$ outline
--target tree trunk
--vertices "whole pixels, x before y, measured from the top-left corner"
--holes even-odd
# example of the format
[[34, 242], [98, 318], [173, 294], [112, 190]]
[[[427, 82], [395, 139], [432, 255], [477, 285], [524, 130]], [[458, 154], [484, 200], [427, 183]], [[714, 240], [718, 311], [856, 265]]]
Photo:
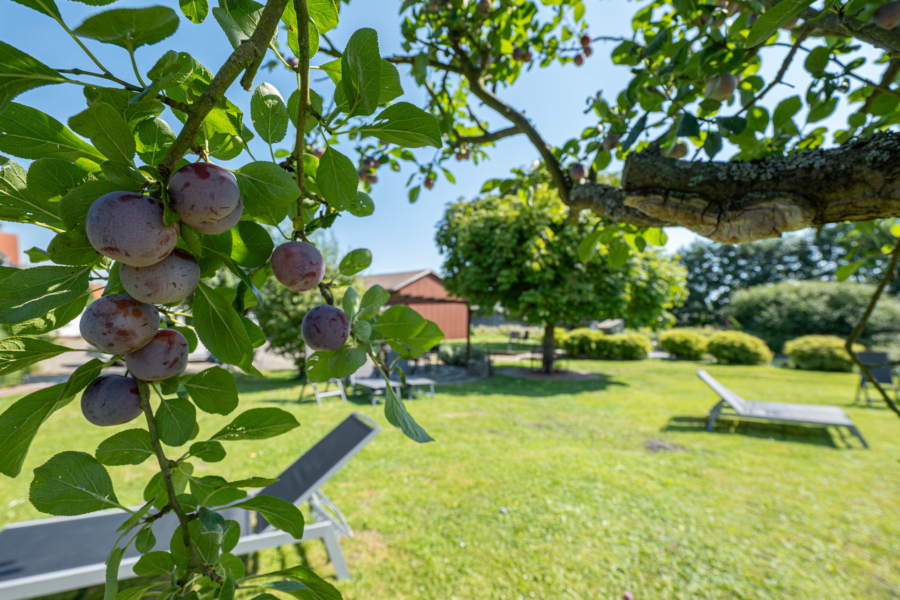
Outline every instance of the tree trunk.
[[542, 349], [543, 353], [542, 372], [546, 374], [552, 374], [555, 354], [555, 340], [554, 338], [555, 322], [550, 322], [545, 325], [545, 328]]

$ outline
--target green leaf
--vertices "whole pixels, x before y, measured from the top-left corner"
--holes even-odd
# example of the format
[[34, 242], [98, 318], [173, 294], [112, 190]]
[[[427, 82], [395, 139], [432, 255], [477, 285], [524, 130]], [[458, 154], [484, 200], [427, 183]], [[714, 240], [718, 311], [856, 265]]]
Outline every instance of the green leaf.
[[135, 139], [123, 115], [108, 104], [101, 103], [69, 118], [69, 125], [75, 132], [88, 137], [99, 150], [111, 160], [129, 164], [136, 151]]
[[133, 130], [142, 120], [150, 119], [159, 115], [164, 111], [165, 107], [162, 102], [154, 97], [159, 90], [151, 86], [141, 93], [121, 89], [97, 87], [84, 87], [83, 91], [89, 107], [93, 107], [103, 103], [108, 104], [121, 114]]
[[329, 146], [319, 161], [319, 166], [317, 172], [317, 184], [326, 202], [338, 210], [343, 210], [356, 194], [359, 180], [358, 172], [349, 158]]
[[306, 374], [307, 378], [310, 383], [321, 383], [329, 381], [332, 377], [329, 366], [330, 360], [334, 353], [330, 351], [318, 351], [307, 357], [306, 362]]
[[271, 438], [285, 433], [299, 426], [293, 415], [281, 409], [275, 408], [255, 408], [250, 409], [239, 415], [228, 425], [215, 434], [209, 441], [218, 441], [257, 440]]
[[425, 326], [415, 335], [405, 339], [403, 347], [395, 342], [389, 342], [392, 348], [399, 353], [401, 357], [407, 359], [418, 358], [430, 350], [444, 338], [444, 334], [436, 323], [427, 320]]
[[149, 433], [143, 429], [131, 429], [117, 433], [100, 443], [95, 453], [97, 460], [102, 464], [109, 466], [134, 465], [140, 464], [155, 454]]
[[729, 133], [739, 135], [747, 128], [747, 121], [745, 118], [738, 116], [732, 116], [730, 117], [724, 117], [716, 119], [721, 131], [723, 128]]
[[120, 564], [125, 552], [125, 548], [113, 548], [107, 562], [105, 577], [105, 586], [103, 600], [115, 600], [118, 592], [118, 573]]
[[59, 203], [59, 213], [62, 220], [67, 229], [73, 229], [85, 223], [86, 216], [93, 202], [101, 196], [111, 192], [119, 191], [119, 185], [108, 181], [88, 181], [66, 194]]
[[[299, 108], [299, 90], [294, 90], [289, 99], [287, 105], [287, 110], [288, 116], [292, 124], [296, 127], [298, 118]], [[321, 115], [323, 112], [323, 99], [319, 94], [310, 89], [310, 103], [317, 113]], [[305, 131], [310, 133], [318, 121], [313, 115], [308, 112]]]
[[55, 236], [48, 247], [48, 253], [52, 261], [57, 264], [78, 266], [91, 265], [97, 261], [100, 256], [91, 244], [86, 234], [79, 229], [60, 233]]
[[264, 516], [269, 523], [279, 529], [288, 533], [298, 540], [302, 538], [304, 526], [304, 518], [298, 507], [280, 498], [263, 495], [258, 495], [232, 506], [255, 511]]
[[278, 225], [287, 214], [287, 207], [296, 201], [299, 196], [299, 190], [295, 181], [286, 171], [274, 163], [261, 161], [248, 163], [235, 172], [244, 206], [244, 214], [261, 218], [257, 219], [271, 225]]
[[84, 158], [96, 162], [102, 161], [106, 158], [95, 148], [82, 140], [64, 125], [48, 115], [32, 107], [12, 102], [4, 110], [0, 110], [0, 148], [0, 152], [27, 159], [56, 158], [73, 161]]
[[53, 0], [13, 0], [16, 2], [24, 6], [31, 8], [36, 11], [43, 14], [54, 18], [61, 19], [61, 18], [58, 8]]
[[135, 574], [140, 577], [148, 577], [171, 574], [175, 567], [175, 563], [170, 553], [163, 551], [154, 551], [143, 555], [132, 568]]
[[76, 35], [119, 46], [130, 51], [144, 45], [153, 45], [174, 34], [179, 25], [179, 17], [175, 11], [165, 6], [153, 6], [144, 8], [111, 9], [89, 17], [73, 32]]
[[872, 257], [867, 257], [860, 260], [840, 266], [835, 273], [836, 278], [840, 281], [846, 281], [851, 276]]
[[233, 375], [221, 367], [212, 367], [192, 376], [181, 378], [181, 382], [191, 399], [197, 407], [207, 413], [225, 415], [231, 413], [238, 405], [239, 399], [235, 380]]
[[274, 249], [274, 243], [268, 231], [260, 225], [251, 221], [241, 221], [231, 230], [232, 240], [232, 248], [230, 256], [238, 265], [248, 269], [255, 269], [261, 267], [267, 263]]
[[190, 440], [196, 421], [196, 410], [193, 404], [187, 400], [180, 398], [162, 399], [155, 415], [159, 437], [161, 441], [169, 446], [176, 447], [182, 446]]
[[245, 355], [252, 354], [252, 346], [238, 314], [226, 298], [201, 282], [196, 289], [194, 297], [193, 316], [195, 328], [200, 339], [213, 355], [223, 363], [237, 365], [241, 363]]
[[[188, 528], [194, 547], [202, 561], [206, 563], [214, 563], [218, 556], [222, 540], [217, 532], [204, 530], [199, 520], [193, 520], [189, 523]], [[173, 534], [170, 543], [170, 552], [177, 566], [185, 567], [191, 562], [191, 555], [184, 542], [181, 526], [178, 526]]]
[[90, 295], [86, 294], [75, 298], [69, 302], [51, 310], [44, 314], [29, 320], [7, 326], [9, 333], [14, 336], [26, 336], [43, 335], [61, 327], [78, 317], [84, 309]]
[[29, 55], [3, 42], [0, 42], [0, 114], [4, 111], [14, 98], [25, 91], [42, 86], [65, 82], [69, 80]]
[[354, 197], [349, 202], [345, 203], [345, 209], [351, 214], [357, 217], [365, 217], [374, 213], [374, 203], [369, 195], [361, 191], [357, 191]]
[[84, 514], [119, 506], [114, 492], [112, 482], [106, 470], [94, 457], [82, 452], [67, 451], [54, 456], [43, 465], [34, 470], [34, 477], [30, 489], [30, 501], [36, 509], [47, 514], [58, 516], [71, 516]]
[[141, 554], [145, 554], [153, 549], [156, 543], [156, 540], [151, 528], [141, 530], [137, 535], [135, 541], [135, 547]]
[[716, 132], [709, 132], [704, 142], [703, 149], [709, 158], [712, 159], [722, 150], [722, 136]]
[[377, 322], [373, 324], [373, 328], [382, 333], [385, 337], [405, 341], [412, 338], [422, 330], [425, 326], [427, 321], [414, 310], [406, 306], [400, 305], [396, 305], [389, 308], [379, 317]]
[[350, 347], [346, 345], [334, 353], [330, 359], [328, 365], [329, 371], [332, 377], [339, 378], [347, 377], [353, 374], [366, 363], [367, 357], [366, 353], [362, 348], [356, 347]]
[[363, 248], [351, 251], [341, 259], [339, 267], [340, 273], [347, 276], [356, 274], [370, 266], [372, 261], [372, 254], [370, 250]]
[[781, 101], [776, 108], [772, 116], [772, 123], [775, 128], [780, 128], [788, 122], [802, 107], [802, 102], [799, 97], [795, 95]]
[[240, 46], [243, 41], [250, 38], [256, 29], [263, 9], [263, 5], [251, 0], [220, 0], [218, 8], [213, 8], [213, 13], [234, 48]]
[[4, 375], [27, 367], [38, 362], [51, 358], [65, 352], [73, 351], [72, 349], [54, 344], [38, 338], [24, 337], [11, 337], [0, 340], [0, 375]]
[[[288, 45], [292, 52], [298, 57], [300, 53], [299, 42], [299, 29], [297, 19], [296, 11], [293, 7], [293, 2], [289, 2], [282, 16], [282, 21], [285, 23], [288, 35], [287, 37]], [[320, 33], [314, 21], [308, 21], [308, 54], [311, 59], [317, 53], [320, 45]]]
[[188, 342], [189, 352], [195, 352], [197, 348], [198, 344], [198, 340], [196, 335], [192, 329], [186, 327], [172, 326], [170, 328], [179, 332], [183, 334]]
[[386, 108], [375, 118], [373, 123], [359, 128], [361, 132], [372, 135], [385, 142], [409, 148], [417, 148], [427, 146], [441, 148], [441, 132], [437, 118], [414, 105], [406, 102], [399, 102]]
[[398, 398], [389, 382], [385, 389], [385, 416], [390, 423], [401, 430], [407, 437], [419, 443], [425, 443], [434, 441], [432, 437], [419, 425], [407, 411], [402, 399]]
[[[57, 205], [46, 201], [37, 200], [27, 188], [27, 175], [25, 170], [13, 161], [0, 156], [0, 219], [15, 221], [34, 221], [49, 224], [57, 223], [60, 219], [57, 213]], [[0, 135], [0, 140], [5, 136]]]
[[799, 14], [813, 3], [813, 0], [784, 0], [770, 8], [758, 18], [752, 27], [744, 44], [744, 48], [751, 48], [764, 42], [770, 37], [777, 32], [780, 27]]
[[[334, 0], [307, 0], [307, 7], [309, 15], [321, 33], [326, 33], [337, 26], [339, 20], [337, 7]], [[293, 2], [288, 2], [288, 9], [293, 9]]]
[[88, 291], [90, 269], [85, 267], [41, 266], [22, 270], [0, 282], [0, 323], [11, 324], [29, 320], [42, 315], [83, 295]]
[[140, 193], [148, 182], [142, 174], [126, 164], [109, 161], [105, 161], [100, 164], [102, 172], [111, 182], [115, 183], [124, 191], [130, 191], [136, 193]]
[[693, 137], [698, 138], [700, 135], [700, 130], [699, 123], [696, 117], [690, 113], [684, 111], [677, 132], [677, 137]]
[[386, 104], [403, 95], [399, 72], [396, 66], [389, 62], [382, 59], [381, 68], [381, 88], [379, 98], [378, 105]]
[[630, 248], [627, 243], [621, 242], [610, 246], [607, 257], [607, 261], [611, 268], [616, 269], [622, 267], [627, 261], [630, 255]]
[[190, 445], [190, 452], [192, 456], [195, 456], [208, 463], [213, 463], [222, 461], [226, 456], [226, 451], [220, 442], [198, 442]]
[[[267, 577], [285, 577], [291, 580], [265, 584], [266, 587], [270, 587], [304, 600], [341, 600], [342, 596], [336, 588], [321, 578], [312, 570], [306, 567], [298, 565], [289, 569], [267, 574]], [[252, 600], [270, 600], [275, 597], [268, 594], [264, 594]]]
[[804, 61], [804, 68], [813, 75], [821, 74], [827, 66], [830, 59], [830, 49], [826, 46], [819, 46], [812, 49]]
[[262, 140], [270, 144], [279, 142], [285, 138], [289, 118], [284, 100], [276, 88], [271, 84], [264, 82], [258, 85], [251, 98], [251, 119], [255, 130]]
[[205, 20], [209, 12], [209, 6], [207, 0], [179, 0], [179, 5], [182, 12], [186, 18], [195, 24], [200, 24]]
[[379, 310], [390, 298], [390, 293], [385, 290], [381, 285], [374, 285], [365, 292], [360, 302], [358, 313], [358, 319], [368, 320], [373, 318], [378, 314]]
[[57, 202], [71, 190], [94, 177], [88, 171], [68, 161], [57, 158], [43, 158], [33, 162], [28, 171], [27, 180], [28, 190], [37, 201], [46, 201]]
[[646, 113], [640, 117], [636, 123], [634, 123], [625, 140], [620, 144], [621, 152], [627, 151], [645, 129], [648, 114]]
[[77, 391], [66, 397], [60, 397], [67, 384], [58, 384], [31, 393], [15, 402], [0, 415], [0, 472], [10, 477], [15, 477], [21, 472], [21, 468], [30, 446], [39, 428], [55, 411], [69, 403]]
[[381, 92], [381, 60], [379, 51], [377, 34], [374, 29], [366, 28], [357, 29], [351, 36], [341, 58], [342, 88], [346, 101], [349, 106], [347, 113], [358, 115], [370, 115], [374, 113], [377, 107]]
[[[267, 340], [266, 336], [259, 326], [247, 317], [242, 317], [242, 323], [250, 338], [253, 348], [258, 348], [265, 344]], [[244, 364], [241, 364], [241, 368], [246, 370]]]
[[145, 164], [156, 167], [171, 147], [176, 137], [172, 129], [164, 120], [159, 117], [142, 121], [135, 130], [135, 138], [137, 154]]

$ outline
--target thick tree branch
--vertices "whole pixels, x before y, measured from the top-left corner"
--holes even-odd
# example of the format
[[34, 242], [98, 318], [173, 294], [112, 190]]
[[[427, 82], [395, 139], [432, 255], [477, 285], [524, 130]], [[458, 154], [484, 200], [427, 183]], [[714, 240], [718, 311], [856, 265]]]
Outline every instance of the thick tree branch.
[[836, 148], [808, 150], [785, 156], [774, 156], [748, 162], [689, 162], [663, 157], [655, 145], [628, 156], [622, 173], [622, 190], [590, 183], [574, 187], [568, 204], [578, 208], [589, 208], [598, 215], [621, 222], [644, 226], [681, 226], [716, 241], [727, 243], [745, 243], [816, 225], [900, 216], [900, 134], [884, 132]]
[[[464, 74], [462, 69], [456, 66], [431, 59], [429, 62], [429, 66], [436, 69], [461, 75]], [[389, 62], [395, 64], [405, 64], [414, 65], [416, 61], [417, 57], [413, 56], [398, 56], [391, 56], [384, 58]], [[338, 52], [336, 56], [341, 56]]]
[[481, 144], [495, 142], [522, 133], [517, 126], [513, 126], [493, 132], [489, 132], [483, 135], [477, 136], [457, 136], [457, 139], [461, 142], [473, 144]]
[[[900, 29], [889, 30], [845, 15], [829, 14], [811, 24], [812, 31], [842, 37], [851, 37], [870, 44], [886, 51], [894, 53], [900, 51]], [[800, 13], [800, 17], [807, 21], [819, 15], [819, 11], [808, 7]], [[785, 0], [760, 0], [767, 10]]]
[[164, 181], [168, 180], [174, 166], [195, 143], [198, 132], [208, 114], [224, 97], [228, 89], [241, 72], [247, 69], [248, 75], [265, 55], [269, 44], [277, 28], [288, 0], [269, 0], [264, 7], [256, 29], [250, 39], [245, 41], [231, 54], [198, 100], [192, 104], [192, 109], [185, 123], [173, 144], [157, 168]]

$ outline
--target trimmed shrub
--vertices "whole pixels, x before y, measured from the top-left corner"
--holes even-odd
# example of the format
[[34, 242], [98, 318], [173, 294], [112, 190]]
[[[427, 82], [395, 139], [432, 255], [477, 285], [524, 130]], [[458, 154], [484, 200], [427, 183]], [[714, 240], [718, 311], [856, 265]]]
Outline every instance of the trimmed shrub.
[[[439, 349], [439, 357], [442, 362], [448, 365], [467, 368], [466, 355], [466, 344], [456, 345], [450, 345], [442, 344]], [[486, 354], [482, 348], [475, 346], [471, 346], [471, 359], [477, 361], [481, 361], [485, 360]]]
[[658, 338], [659, 344], [666, 352], [678, 358], [697, 360], [701, 358], [706, 351], [708, 342], [707, 337], [697, 331], [688, 329], [674, 329], [660, 333]]
[[[797, 368], [806, 370], [851, 372], [854, 364], [844, 348], [845, 341], [837, 336], [819, 335], [808, 335], [787, 342], [784, 347], [785, 353], [789, 355], [792, 363]], [[857, 344], [853, 346], [856, 353], [866, 350], [864, 346]]]
[[601, 335], [595, 341], [592, 356], [600, 359], [623, 360], [644, 360], [653, 348], [651, 341], [646, 335], [638, 333], [624, 333], [626, 334]]
[[725, 364], [739, 364], [750, 365], [767, 364], [772, 360], [773, 354], [762, 339], [743, 332], [735, 331], [723, 331], [712, 336], [708, 342], [707, 351], [719, 362]]
[[568, 353], [572, 355], [593, 355], [594, 340], [600, 337], [604, 337], [604, 333], [588, 328], [576, 328], [566, 333], [562, 341], [561, 347]]

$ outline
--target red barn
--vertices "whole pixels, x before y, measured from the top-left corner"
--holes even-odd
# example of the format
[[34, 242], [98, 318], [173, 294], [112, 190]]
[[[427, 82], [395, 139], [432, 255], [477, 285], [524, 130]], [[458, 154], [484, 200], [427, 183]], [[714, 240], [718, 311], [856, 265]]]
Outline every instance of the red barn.
[[421, 270], [409, 272], [367, 276], [361, 278], [367, 288], [377, 285], [381, 286], [391, 294], [388, 305], [406, 305], [415, 310], [425, 318], [436, 323], [445, 335], [445, 339], [464, 339], [468, 337], [469, 323], [469, 309], [467, 299], [452, 298], [443, 286], [441, 277], [431, 270]]

